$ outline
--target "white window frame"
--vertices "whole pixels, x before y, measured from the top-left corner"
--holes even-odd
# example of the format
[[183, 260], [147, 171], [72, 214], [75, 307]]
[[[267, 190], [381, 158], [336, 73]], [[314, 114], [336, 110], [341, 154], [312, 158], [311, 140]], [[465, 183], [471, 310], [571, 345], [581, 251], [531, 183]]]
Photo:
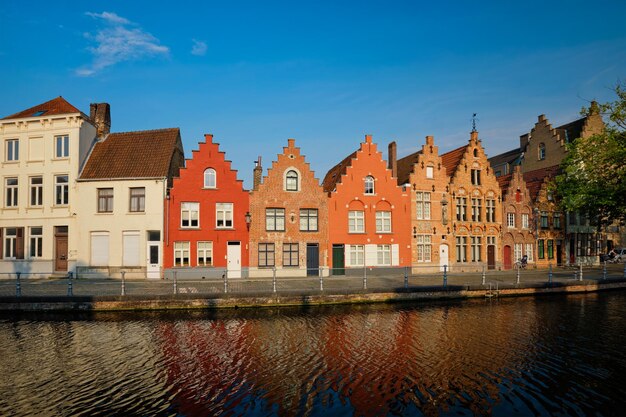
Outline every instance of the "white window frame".
[[[3, 259], [8, 260], [12, 260], [16, 259], [17, 251], [17, 228], [13, 227], [9, 228], [5, 228], [4, 233], [3, 240], [4, 238], [3, 247]], [[14, 234], [9, 234], [9, 230], [15, 230]]]
[[347, 245], [346, 247], [348, 252], [346, 257], [349, 262], [349, 266], [365, 266], [365, 245]]
[[430, 165], [426, 166], [426, 178], [429, 179], [433, 179], [434, 177], [434, 167]]
[[55, 138], [55, 159], [62, 159], [69, 158], [69, 135], [56, 135]]
[[416, 218], [419, 220], [431, 220], [431, 192], [424, 192], [420, 191], [416, 193]]
[[291, 168], [285, 171], [285, 191], [294, 192], [299, 191], [300, 175], [295, 169]]
[[477, 222], [481, 222], [482, 220], [482, 199], [480, 198], [473, 198], [471, 199], [472, 203], [472, 221]]
[[209, 189], [213, 189], [217, 188], [217, 177], [216, 170], [212, 168], [207, 168], [204, 172], [204, 188]]
[[[28, 252], [31, 259], [42, 258], [43, 248], [43, 226], [35, 226], [29, 228], [29, 248]], [[40, 233], [36, 233], [36, 229], [40, 229], [37, 231]]]
[[515, 213], [508, 212], [507, 215], [507, 227], [510, 228], [515, 228]]
[[532, 243], [526, 243], [525, 246], [525, 253], [527, 256], [527, 261], [530, 262], [534, 262], [534, 248]]
[[200, 228], [200, 202], [181, 202], [181, 222], [180, 227], [186, 229], [195, 229]]
[[364, 194], [367, 195], [375, 195], [375, 180], [373, 176], [369, 175], [365, 177], [364, 182]]
[[529, 216], [527, 213], [523, 213], [521, 214], [521, 218], [522, 228], [524, 229], [528, 229], [529, 227]]
[[523, 254], [523, 244], [521, 243], [515, 243], [514, 246], [514, 258], [515, 262], [519, 261], [522, 258]]
[[416, 235], [417, 262], [432, 262], [432, 235]]
[[234, 228], [233, 214], [234, 212], [234, 203], [216, 203], [216, 228], [221, 229], [230, 229]]
[[5, 142], [5, 162], [15, 162], [19, 161], [19, 139], [7, 139]]
[[392, 262], [391, 245], [387, 244], [380, 244], [382, 245], [377, 245], [376, 249], [377, 257], [377, 266], [391, 266]]
[[6, 177], [5, 180], [5, 207], [9, 208], [13, 208], [18, 206], [19, 185], [19, 181], [18, 177]]
[[[43, 176], [34, 176], [29, 178], [29, 207], [38, 207], [43, 205]], [[39, 180], [42, 181], [38, 184], [33, 183], [34, 180]]]
[[213, 266], [213, 241], [197, 241], [197, 266]]
[[[69, 175], [66, 174], [54, 175], [55, 181], [55, 206], [64, 206], [69, 204]], [[65, 181], [61, 181], [62, 178], [65, 178]]]
[[365, 212], [358, 210], [353, 210], [348, 212], [348, 233], [365, 233], [365, 221], [364, 223], [365, 216]]
[[486, 221], [489, 222], [495, 222], [495, 199], [486, 199]]
[[392, 233], [392, 211], [376, 211], [376, 233]]
[[[173, 247], [174, 255], [174, 267], [190, 267], [190, 241], [178, 241], [174, 243], [174, 249]], [[185, 254], [187, 261], [185, 264]]]

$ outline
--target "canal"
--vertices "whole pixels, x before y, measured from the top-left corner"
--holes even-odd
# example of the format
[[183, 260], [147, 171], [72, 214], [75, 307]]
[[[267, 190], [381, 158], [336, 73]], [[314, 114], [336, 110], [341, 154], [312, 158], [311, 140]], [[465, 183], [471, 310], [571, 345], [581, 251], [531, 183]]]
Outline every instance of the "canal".
[[356, 415], [553, 416], [622, 415], [626, 409], [626, 291], [580, 295], [420, 304], [372, 305], [168, 313], [107, 313], [12, 315], [0, 316], [0, 415], [17, 416], [171, 415], [176, 416], [235, 415]]

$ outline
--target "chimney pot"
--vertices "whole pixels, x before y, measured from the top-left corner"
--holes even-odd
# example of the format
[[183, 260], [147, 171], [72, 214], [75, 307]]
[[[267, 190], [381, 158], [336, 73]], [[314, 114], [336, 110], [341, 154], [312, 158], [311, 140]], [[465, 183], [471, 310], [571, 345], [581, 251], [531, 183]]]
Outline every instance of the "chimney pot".
[[388, 168], [392, 170], [392, 175], [397, 178], [397, 146], [395, 141], [392, 141], [388, 146]]

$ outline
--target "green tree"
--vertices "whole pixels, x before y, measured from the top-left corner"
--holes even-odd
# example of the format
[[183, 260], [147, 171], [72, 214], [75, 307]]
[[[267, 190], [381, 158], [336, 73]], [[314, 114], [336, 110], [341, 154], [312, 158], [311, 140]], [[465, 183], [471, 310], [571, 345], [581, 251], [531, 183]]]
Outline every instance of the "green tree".
[[626, 85], [619, 82], [614, 89], [618, 100], [599, 105], [593, 101], [590, 107], [582, 109], [581, 114], [588, 115], [600, 112], [608, 122], [603, 132], [586, 138], [579, 138], [568, 145], [568, 153], [562, 164], [562, 174], [557, 177], [557, 191], [564, 209], [568, 211], [583, 213], [590, 217], [597, 217], [600, 225], [610, 224], [617, 220], [626, 221]]

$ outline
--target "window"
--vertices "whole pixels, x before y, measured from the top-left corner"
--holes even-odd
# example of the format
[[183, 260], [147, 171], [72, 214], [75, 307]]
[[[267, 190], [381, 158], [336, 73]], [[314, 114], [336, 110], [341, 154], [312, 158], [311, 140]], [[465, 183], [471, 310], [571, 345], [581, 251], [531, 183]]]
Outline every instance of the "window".
[[432, 239], [431, 235], [416, 235], [417, 262], [431, 262], [432, 244], [431, 246]]
[[472, 198], [472, 221], [476, 222], [480, 222], [481, 220], [482, 204], [482, 200], [479, 198]]
[[528, 242], [525, 246], [525, 254], [527, 257], [527, 261], [530, 262], [534, 262], [533, 244], [528, 244]]
[[288, 266], [297, 267], [299, 264], [299, 243], [284, 243], [283, 246], [283, 266]]
[[540, 221], [541, 227], [542, 229], [546, 229], [549, 227], [548, 222], [548, 213], [544, 211], [541, 212]]
[[130, 197], [129, 201], [130, 203], [129, 212], [145, 212], [145, 187], [138, 187], [136, 188], [130, 188]]
[[364, 226], [364, 211], [349, 211], [349, 220], [348, 229], [349, 233], [365, 233]]
[[544, 241], [545, 240], [541, 239], [539, 240], [538, 241], [538, 257], [539, 259], [543, 259], [545, 258], [544, 253]]
[[69, 175], [56, 175], [55, 178], [55, 205], [65, 205], [69, 204]]
[[434, 167], [432, 166], [427, 166], [426, 169], [426, 178], [431, 179], [435, 178], [434, 177]]
[[69, 135], [63, 135], [61, 136], [55, 136], [55, 154], [56, 158], [65, 158], [69, 157]]
[[553, 259], [554, 257], [554, 242], [552, 239], [548, 239], [550, 240], [547, 240], [547, 251], [548, 259]]
[[298, 191], [298, 173], [294, 170], [289, 170], [286, 175], [285, 180], [285, 190], [288, 191]]
[[318, 231], [318, 209], [300, 209], [300, 231]]
[[30, 177], [30, 206], [34, 207], [35, 206], [41, 206], [43, 203], [43, 177]]
[[109, 213], [113, 212], [113, 188], [98, 188], [98, 213]]
[[42, 233], [42, 227], [31, 227], [30, 230], [29, 253], [30, 258], [42, 258], [42, 244], [43, 240]]
[[495, 222], [495, 200], [493, 199], [487, 199], [486, 202], [486, 221], [489, 222]]
[[348, 253], [348, 259], [350, 263], [350, 266], [364, 266], [364, 245], [347, 245]]
[[553, 225], [554, 229], [561, 229], [561, 217], [560, 213], [553, 213]]
[[259, 267], [273, 267], [275, 264], [275, 260], [274, 243], [259, 243], [258, 253], [259, 257], [259, 261], [258, 263]]
[[285, 231], [285, 208], [267, 208], [266, 211], [266, 231]]
[[390, 266], [391, 264], [391, 246], [389, 245], [377, 245], [377, 265], [384, 266]]
[[481, 185], [481, 170], [477, 169], [472, 169], [471, 172], [471, 179], [472, 185], [478, 186]]
[[212, 259], [212, 253], [213, 245], [211, 241], [197, 241], [197, 266], [213, 266]]
[[516, 227], [515, 226], [515, 213], [507, 213], [507, 227], [512, 228]]
[[24, 259], [23, 228], [14, 228], [5, 228], [4, 231], [5, 232], [4, 239], [4, 259]]
[[527, 229], [529, 228], [529, 215], [527, 214], [521, 214], [522, 226], [522, 228]]
[[466, 221], [467, 219], [467, 199], [464, 197], [457, 197], [456, 200], [456, 219], [459, 221]]
[[184, 242], [174, 242], [174, 266], [190, 266], [190, 241]]
[[577, 225], [576, 213], [568, 212], [567, 215], [569, 220], [568, 223], [570, 225]]
[[376, 211], [376, 233], [391, 233], [391, 211]]
[[545, 160], [546, 154], [545, 144], [544, 143], [540, 143], [538, 146], [538, 160]]
[[523, 255], [522, 254], [523, 244], [521, 243], [515, 243], [514, 248], [514, 260], [517, 261], [521, 259]]
[[5, 156], [6, 154], [5, 160], [8, 161], [18, 161], [19, 159], [19, 140], [17, 139], [10, 139], [6, 141], [6, 151]]
[[487, 236], [487, 245], [496, 245], [496, 237], [494, 236]]
[[471, 261], [474, 262], [481, 262], [482, 258], [481, 257], [482, 241], [482, 237], [472, 236], [471, 239]]
[[5, 193], [6, 198], [5, 201], [5, 207], [17, 207], [18, 203], [18, 178], [6, 178], [5, 182], [6, 186]]
[[216, 203], [216, 217], [217, 221], [216, 226], [218, 228], [233, 228], [233, 203]]
[[420, 220], [429, 220], [431, 217], [431, 200], [429, 192], [416, 192], [416, 218]]
[[216, 188], [216, 172], [213, 168], [209, 168], [204, 171], [204, 188]]
[[181, 202], [181, 228], [199, 228], [199, 203], [195, 202]]
[[465, 236], [457, 236], [456, 239], [456, 261], [459, 262], [467, 262], [467, 257], [466, 253], [467, 249], [467, 237]]
[[366, 176], [364, 182], [364, 194], [368, 195], [372, 195], [375, 194], [374, 182], [374, 178], [371, 176]]

